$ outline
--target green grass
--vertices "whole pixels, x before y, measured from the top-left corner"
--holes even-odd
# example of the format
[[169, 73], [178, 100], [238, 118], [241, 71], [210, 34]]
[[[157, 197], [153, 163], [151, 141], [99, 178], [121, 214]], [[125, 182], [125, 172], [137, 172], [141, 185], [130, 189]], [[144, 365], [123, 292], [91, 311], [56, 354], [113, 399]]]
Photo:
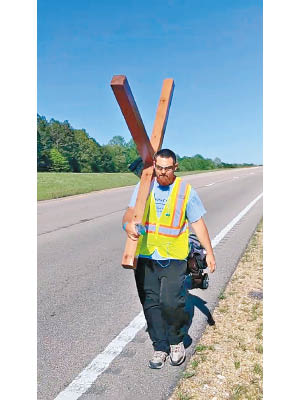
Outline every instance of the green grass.
[[185, 371], [183, 374], [183, 378], [186, 379], [188, 379], [194, 376], [196, 373], [195, 371]]
[[256, 347], [256, 351], [261, 354], [263, 354], [263, 346], [261, 345], [257, 345]]
[[[123, 186], [135, 185], [140, 179], [130, 172], [126, 173], [77, 173], [37, 172], [37, 194], [38, 200], [45, 200], [64, 197], [72, 195], [80, 194]], [[178, 176], [182, 176], [186, 175], [203, 173], [213, 171], [219, 171], [220, 169], [214, 170], [188, 171], [175, 173]]]
[[261, 378], [263, 374], [263, 370], [261, 366], [262, 365], [260, 365], [257, 363], [256, 363], [253, 368], [254, 373], [261, 376]]
[[263, 338], [263, 324], [260, 324], [260, 325], [255, 336], [257, 337], [255, 338], [262, 340]]
[[258, 301], [256, 304], [252, 305], [251, 313], [252, 315], [252, 321], [256, 320], [259, 315], [261, 315], [258, 310], [259, 306]]
[[192, 396], [186, 394], [181, 392], [179, 392], [177, 396], [178, 400], [191, 400], [192, 398]]
[[225, 290], [222, 290], [219, 295], [218, 297], [220, 301], [221, 300], [226, 299], [225, 292]]
[[232, 395], [230, 399], [232, 400], [236, 400], [245, 399], [245, 395], [247, 394], [247, 388], [245, 386], [238, 384], [239, 385], [235, 385], [233, 389]]
[[208, 346], [203, 345], [199, 345], [197, 346], [196, 346], [195, 350], [196, 352], [200, 352], [204, 351], [208, 349]]
[[193, 360], [191, 363], [191, 367], [194, 369], [196, 369], [199, 364], [199, 360]]
[[228, 311], [228, 307], [220, 307], [219, 310], [219, 312], [223, 313], [227, 313]]
[[56, 173], [40, 172], [37, 176], [37, 186], [38, 200], [43, 200], [64, 197], [66, 196], [79, 194], [106, 189], [131, 185], [135, 185], [139, 180], [133, 173]]

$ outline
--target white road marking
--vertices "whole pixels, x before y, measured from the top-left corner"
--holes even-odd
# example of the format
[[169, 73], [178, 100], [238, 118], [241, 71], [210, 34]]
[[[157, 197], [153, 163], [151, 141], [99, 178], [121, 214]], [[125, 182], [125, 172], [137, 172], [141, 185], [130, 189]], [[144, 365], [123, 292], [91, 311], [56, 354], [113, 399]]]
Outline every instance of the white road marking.
[[100, 375], [107, 369], [110, 364], [122, 351], [127, 344], [132, 341], [137, 333], [144, 327], [146, 322], [142, 311], [136, 316], [126, 328], [122, 330], [120, 334], [106, 347], [104, 351], [97, 356], [72, 382], [72, 383], [57, 396], [54, 400], [76, 400], [87, 391]]
[[233, 227], [255, 204], [263, 195], [263, 193], [262, 193], [259, 195], [250, 203], [222, 230], [212, 241], [212, 247], [214, 248], [225, 236]]
[[207, 187], [210, 186], [214, 185], [216, 183], [209, 183], [211, 184], [203, 185]]
[[[123, 329], [119, 335], [106, 347], [104, 351], [97, 356], [62, 392], [61, 391], [54, 400], [76, 400], [87, 391], [101, 374], [107, 369], [110, 364], [122, 351], [127, 344], [132, 341], [138, 332], [144, 327], [146, 323], [143, 312], [142, 310], [130, 323], [127, 327]], [[216, 237], [212, 241], [212, 247], [214, 248], [237, 223], [256, 203], [263, 195], [263, 193], [261, 193], [240, 212]]]
[[235, 176], [234, 175], [233, 179], [239, 179], [239, 177]]

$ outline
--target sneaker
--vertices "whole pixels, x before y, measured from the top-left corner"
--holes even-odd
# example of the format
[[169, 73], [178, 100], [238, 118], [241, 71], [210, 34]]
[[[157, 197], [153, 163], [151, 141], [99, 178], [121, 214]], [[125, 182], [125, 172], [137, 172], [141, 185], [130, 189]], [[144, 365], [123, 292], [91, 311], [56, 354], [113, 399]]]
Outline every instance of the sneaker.
[[184, 362], [186, 357], [185, 349], [182, 341], [179, 344], [175, 345], [170, 345], [170, 350], [171, 348], [170, 355], [170, 364], [174, 366], [178, 366]]
[[151, 360], [149, 362], [149, 367], [153, 369], [158, 369], [162, 368], [168, 356], [169, 355], [165, 352], [161, 351], [155, 351], [153, 356]]

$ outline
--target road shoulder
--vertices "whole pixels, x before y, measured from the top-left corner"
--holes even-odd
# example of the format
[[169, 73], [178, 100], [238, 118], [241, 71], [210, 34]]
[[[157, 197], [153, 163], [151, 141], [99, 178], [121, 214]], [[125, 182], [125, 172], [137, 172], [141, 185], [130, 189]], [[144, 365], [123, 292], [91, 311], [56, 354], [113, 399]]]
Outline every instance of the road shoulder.
[[263, 245], [262, 241], [263, 233], [263, 225], [261, 220], [225, 291], [219, 295], [219, 303], [214, 312], [215, 325], [207, 327], [190, 360], [177, 387], [169, 400], [194, 400], [198, 399], [215, 400], [262, 399], [262, 362], [263, 344], [262, 340], [263, 320], [263, 306], [262, 302], [263, 290], [263, 268], [262, 263]]

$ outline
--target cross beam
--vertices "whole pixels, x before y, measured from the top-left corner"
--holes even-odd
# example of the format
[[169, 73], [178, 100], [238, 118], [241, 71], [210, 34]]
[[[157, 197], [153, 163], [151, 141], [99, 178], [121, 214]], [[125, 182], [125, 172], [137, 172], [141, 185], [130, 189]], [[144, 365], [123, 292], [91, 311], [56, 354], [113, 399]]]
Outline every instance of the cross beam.
[[153, 157], [154, 152], [145, 129], [144, 125], [136, 104], [129, 85], [126, 76], [122, 75], [117, 75], [112, 78], [111, 85], [113, 91], [124, 117], [130, 132], [137, 147], [137, 149], [145, 165], [151, 165]]
[[[135, 142], [139, 153], [143, 160], [145, 165], [141, 177], [139, 189], [134, 210], [133, 223], [141, 223], [143, 216], [147, 199], [149, 193], [150, 185], [154, 175], [153, 160], [153, 153], [158, 151], [161, 147], [163, 140], [173, 93], [174, 89], [174, 79], [164, 79], [161, 94], [159, 101], [150, 142], [127, 80], [124, 75], [118, 75], [113, 77], [111, 84], [113, 91], [118, 102], [128, 127]], [[136, 254], [137, 242], [127, 238], [121, 264], [125, 268], [132, 269], [136, 269], [137, 259]]]

